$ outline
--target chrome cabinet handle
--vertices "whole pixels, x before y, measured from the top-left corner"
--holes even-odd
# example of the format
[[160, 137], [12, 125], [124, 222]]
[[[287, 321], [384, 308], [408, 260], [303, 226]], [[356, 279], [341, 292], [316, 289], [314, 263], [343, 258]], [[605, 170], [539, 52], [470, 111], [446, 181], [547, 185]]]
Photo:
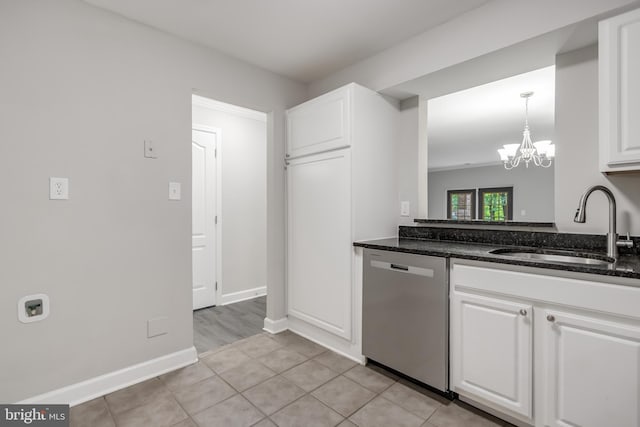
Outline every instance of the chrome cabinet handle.
[[523, 309], [520, 309], [519, 311], [520, 315], [525, 316], [527, 316], [527, 310]]
[[555, 321], [555, 317], [552, 315], [550, 314], [546, 316], [546, 318], [549, 322], [553, 322]]

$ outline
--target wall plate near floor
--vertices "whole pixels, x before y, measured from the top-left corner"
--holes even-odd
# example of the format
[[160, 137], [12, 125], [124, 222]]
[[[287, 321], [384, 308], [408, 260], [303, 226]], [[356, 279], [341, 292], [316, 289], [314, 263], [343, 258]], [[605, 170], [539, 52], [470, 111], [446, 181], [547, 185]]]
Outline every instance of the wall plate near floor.
[[45, 294], [34, 294], [25, 296], [19, 299], [17, 305], [19, 321], [23, 323], [30, 323], [43, 320], [48, 317], [50, 310], [50, 304], [49, 297]]

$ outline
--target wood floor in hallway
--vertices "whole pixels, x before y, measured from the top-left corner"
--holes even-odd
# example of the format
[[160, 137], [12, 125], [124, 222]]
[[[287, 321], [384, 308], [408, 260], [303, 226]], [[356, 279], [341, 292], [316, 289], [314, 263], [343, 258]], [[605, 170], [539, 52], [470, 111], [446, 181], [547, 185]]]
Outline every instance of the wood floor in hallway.
[[266, 315], [266, 296], [223, 306], [217, 306], [193, 311], [194, 339], [194, 344], [199, 354], [216, 349], [226, 345], [262, 332]]

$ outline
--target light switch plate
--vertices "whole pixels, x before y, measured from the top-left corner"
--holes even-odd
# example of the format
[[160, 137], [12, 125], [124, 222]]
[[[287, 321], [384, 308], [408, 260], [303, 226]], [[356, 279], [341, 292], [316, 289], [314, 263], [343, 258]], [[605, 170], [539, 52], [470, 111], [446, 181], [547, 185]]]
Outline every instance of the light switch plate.
[[153, 159], [157, 158], [157, 153], [155, 145], [153, 141], [151, 140], [145, 140], [144, 143], [144, 157], [147, 158], [153, 158]]
[[408, 201], [402, 201], [401, 204], [401, 211], [400, 215], [403, 216], [410, 216], [410, 202]]
[[49, 200], [65, 200], [69, 199], [69, 182], [68, 178], [50, 177], [50, 193]]
[[169, 200], [181, 200], [181, 184], [178, 182], [169, 182]]

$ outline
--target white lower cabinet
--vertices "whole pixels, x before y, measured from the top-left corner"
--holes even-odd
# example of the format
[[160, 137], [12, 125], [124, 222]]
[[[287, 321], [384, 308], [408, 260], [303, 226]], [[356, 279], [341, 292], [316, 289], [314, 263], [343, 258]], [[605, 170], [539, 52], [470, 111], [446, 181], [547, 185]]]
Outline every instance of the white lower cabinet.
[[532, 407], [532, 324], [530, 317], [533, 306], [503, 299], [498, 299], [454, 291], [451, 310], [452, 320], [451, 324], [452, 338], [451, 344], [452, 360], [452, 375], [451, 382], [454, 391], [474, 397], [485, 402], [491, 402], [514, 413], [530, 418]]
[[453, 260], [450, 274], [450, 327], [451, 389], [478, 406], [501, 414], [509, 421], [541, 427], [640, 427], [640, 287], [637, 280], [602, 277], [584, 274], [553, 276], [553, 271], [512, 267], [521, 271], [511, 271], [491, 263]]
[[640, 327], [609, 320], [595, 314], [579, 315], [552, 309], [543, 310], [540, 324], [544, 334], [543, 346], [545, 353], [544, 377], [545, 407], [545, 426], [564, 427], [640, 426]]

